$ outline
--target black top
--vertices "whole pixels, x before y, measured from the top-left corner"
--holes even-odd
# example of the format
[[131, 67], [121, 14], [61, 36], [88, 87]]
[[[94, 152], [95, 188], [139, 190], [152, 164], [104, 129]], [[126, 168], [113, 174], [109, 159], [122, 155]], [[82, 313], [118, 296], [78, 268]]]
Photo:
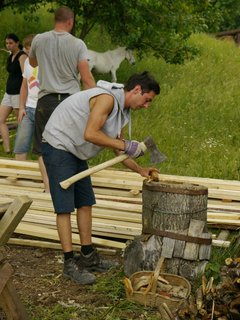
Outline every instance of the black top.
[[6, 88], [6, 92], [11, 95], [19, 94], [22, 82], [22, 73], [19, 61], [19, 57], [23, 54], [27, 54], [23, 51], [19, 51], [17, 55], [15, 57], [13, 61], [12, 62], [12, 58], [13, 54], [12, 54], [8, 57], [7, 64], [7, 70], [9, 74], [7, 81]]

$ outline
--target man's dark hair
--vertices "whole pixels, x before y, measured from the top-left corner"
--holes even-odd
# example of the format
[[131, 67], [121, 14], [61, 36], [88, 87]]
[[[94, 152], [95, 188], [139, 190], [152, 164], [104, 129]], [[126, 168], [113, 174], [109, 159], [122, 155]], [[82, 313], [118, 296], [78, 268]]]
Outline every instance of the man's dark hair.
[[73, 11], [68, 7], [66, 6], [62, 6], [57, 9], [56, 10], [54, 16], [55, 22], [65, 22], [70, 19], [74, 19], [74, 15]]
[[154, 78], [148, 71], [145, 71], [139, 74], [135, 74], [130, 77], [126, 83], [124, 89], [127, 91], [129, 91], [133, 89], [136, 85], [140, 85], [143, 92], [148, 92], [152, 91], [156, 94], [159, 94], [160, 92], [160, 87], [158, 83]]

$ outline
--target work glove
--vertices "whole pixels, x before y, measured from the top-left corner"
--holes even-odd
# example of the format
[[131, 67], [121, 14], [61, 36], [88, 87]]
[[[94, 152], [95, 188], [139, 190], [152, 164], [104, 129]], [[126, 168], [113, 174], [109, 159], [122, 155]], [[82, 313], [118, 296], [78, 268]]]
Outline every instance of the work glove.
[[142, 147], [141, 143], [135, 140], [125, 140], [125, 147], [124, 151], [129, 157], [133, 158], [137, 158], [144, 155], [144, 151]]

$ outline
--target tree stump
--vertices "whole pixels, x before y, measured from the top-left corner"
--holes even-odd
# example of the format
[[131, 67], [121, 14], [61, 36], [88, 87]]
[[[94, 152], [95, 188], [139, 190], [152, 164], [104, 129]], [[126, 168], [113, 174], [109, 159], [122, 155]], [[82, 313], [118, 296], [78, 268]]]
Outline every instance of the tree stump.
[[207, 211], [208, 189], [202, 186], [196, 185], [172, 182], [149, 181], [145, 180], [143, 184], [142, 235], [135, 238], [127, 247], [124, 254], [124, 269], [125, 273], [128, 277], [135, 272], [145, 270], [154, 270], [158, 261], [161, 256], [165, 257], [164, 272], [181, 275], [189, 280], [194, 280], [197, 274], [203, 272], [211, 254], [211, 235], [207, 229]]

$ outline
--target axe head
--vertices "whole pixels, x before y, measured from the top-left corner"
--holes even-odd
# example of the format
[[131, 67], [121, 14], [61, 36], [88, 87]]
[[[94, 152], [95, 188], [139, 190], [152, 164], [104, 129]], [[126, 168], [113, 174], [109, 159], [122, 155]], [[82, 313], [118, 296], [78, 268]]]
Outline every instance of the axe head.
[[166, 156], [159, 151], [155, 143], [152, 138], [153, 137], [148, 137], [144, 139], [144, 143], [148, 150], [150, 155], [151, 162], [154, 164], [160, 163], [166, 160]]

